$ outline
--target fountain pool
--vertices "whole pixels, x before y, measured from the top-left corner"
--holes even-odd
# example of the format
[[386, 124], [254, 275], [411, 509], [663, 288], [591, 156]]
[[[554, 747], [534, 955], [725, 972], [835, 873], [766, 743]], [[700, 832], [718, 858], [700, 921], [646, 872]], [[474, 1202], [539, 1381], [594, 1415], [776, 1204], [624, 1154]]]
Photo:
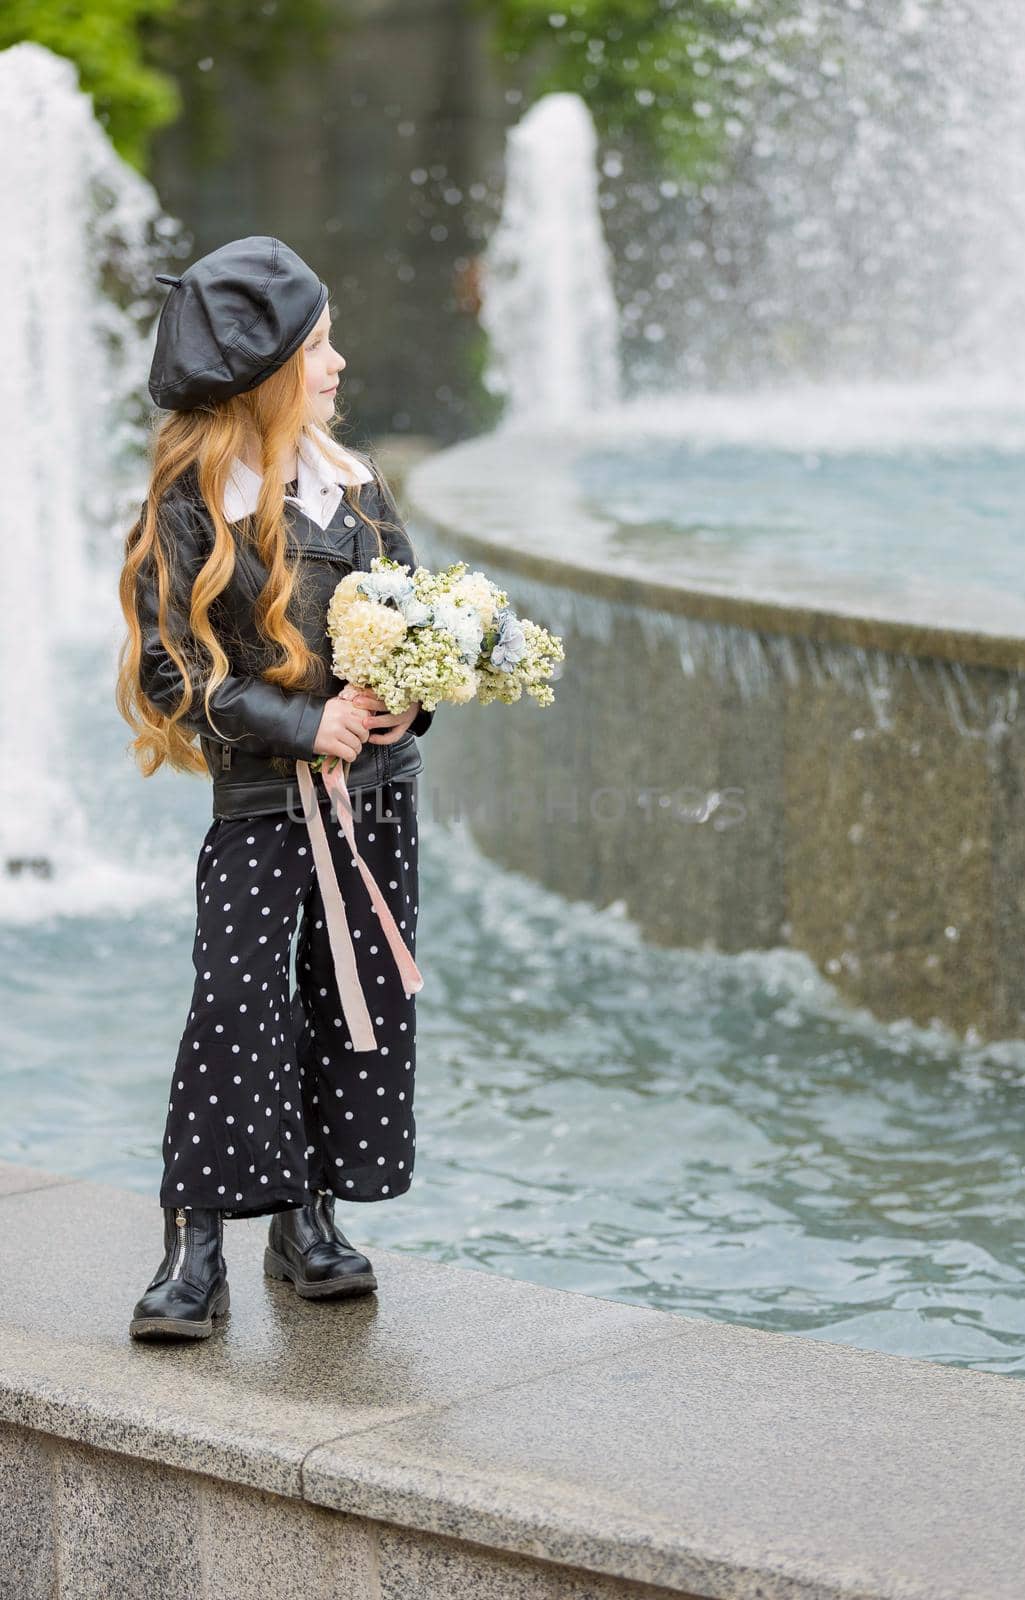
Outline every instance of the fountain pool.
[[[738, 954], [653, 948], [618, 904], [599, 910], [567, 901], [481, 854], [465, 824], [428, 813], [424, 814], [418, 955], [427, 984], [418, 1001], [417, 1170], [412, 1190], [387, 1205], [338, 1205], [343, 1228], [356, 1240], [585, 1293], [1014, 1375], [1025, 1375], [1025, 1158], [1020, 1123], [1025, 1043], [968, 1046], [943, 1030], [882, 1024], [844, 1003], [803, 954], [779, 949]], [[0, 1073], [0, 1157], [128, 1187], [156, 1199], [169, 1072], [191, 991], [192, 868], [209, 816], [206, 782], [168, 774], [142, 784], [123, 756], [123, 730], [107, 702], [103, 661], [85, 649], [74, 659], [81, 685], [67, 755], [87, 817], [119, 838], [116, 859], [99, 853], [65, 902], [0, 923], [0, 1002], [7, 1025]], [[424, 803], [444, 757], [425, 739]], [[231, 1262], [233, 1229], [263, 1229], [259, 1219], [229, 1223], [225, 1249]]]
[[[838, 918], [830, 972], [847, 976], [852, 953], [868, 964], [881, 941], [920, 954], [917, 929], [882, 923], [894, 878], [885, 852], [869, 866], [849, 828], [876, 842], [859, 768], [856, 812], [823, 838], [830, 877], [786, 898], [777, 737], [784, 724], [821, 732], [800, 680], [755, 673], [765, 701], [739, 703], [732, 682], [722, 708], [690, 670], [704, 642], [714, 663], [737, 666], [741, 631], [651, 612], [604, 598], [529, 584], [513, 571], [538, 618], [562, 606], [574, 637], [555, 713], [529, 726], [513, 707], [489, 721], [441, 713], [425, 744], [418, 1059], [418, 1171], [411, 1191], [390, 1204], [339, 1212], [357, 1239], [593, 1294], [1011, 1374], [1025, 1374], [1025, 1151], [1020, 1130], [1025, 1044], [990, 1042], [898, 1016], [887, 1023], [847, 1001], [802, 949], [777, 937], [784, 911], [798, 933], [825, 913]], [[90, 626], [62, 641], [61, 768], [76, 826], [59, 829], [52, 876], [3, 883], [0, 978], [7, 1044], [0, 1065], [0, 1157], [133, 1188], [157, 1202], [163, 1124], [175, 1046], [191, 995], [194, 861], [209, 819], [208, 783], [165, 773], [144, 784], [129, 761], [111, 693], [120, 620], [115, 602], [116, 546], [80, 533], [70, 614], [88, 609]], [[681, 713], [669, 747], [685, 752], [688, 779], [710, 791], [744, 760], [750, 825], [716, 834], [713, 813], [662, 818], [628, 848], [598, 825], [566, 837], [527, 818], [501, 833], [509, 861], [465, 823], [432, 814], [431, 793], [443, 777], [462, 784], [483, 729], [490, 773], [501, 759], [529, 778], [549, 763], [572, 772], [643, 771], [641, 757], [661, 749], [667, 681]], [[515, 542], [573, 562], [571, 540], [615, 540], [621, 561], [634, 516], [615, 457], [591, 430], [567, 517], [567, 460], [503, 441], [504, 477], [457, 472], [458, 452], [437, 463], [430, 500], [447, 495], [457, 525], [509, 532], [508, 474], [519, 478]], [[968, 1001], [994, 966], [976, 957], [970, 920], [936, 868], [989, 863], [989, 834], [970, 857], [959, 815], [952, 837], [932, 838], [923, 865], [944, 921], [927, 929], [969, 973]], [[872, 742], [896, 704], [868, 659], [856, 667], [847, 760], [888, 752]], [[1007, 748], [957, 731], [956, 742], [925, 754], [958, 783], [971, 813], [984, 758]], [[1019, 977], [1008, 908], [984, 927], [1003, 947], [1001, 1020], [1012, 1013]], [[639, 511], [648, 523], [677, 517], [649, 425], [650, 495]], [[832, 767], [798, 760], [805, 819], [834, 821], [813, 781], [833, 782]], [[667, 900], [656, 941], [630, 901], [653, 867]], [[681, 906], [689, 918], [709, 912], [721, 948], [665, 938]], [[28, 202], [45, 181], [33, 168], [22, 240], [28, 264], [48, 256], [44, 221]], [[621, 648], [652, 671], [625, 697], [601, 678]], [[6, 820], [15, 836], [36, 822], [33, 793], [15, 788]], [[955, 976], [925, 953], [927, 1014]], [[63, 68], [33, 91], [31, 115], [69, 90]], [[74, 510], [95, 481], [68, 468], [61, 500]], [[44, 441], [35, 415], [11, 410], [25, 424], [11, 451]], [[19, 701], [8, 698], [5, 739], [20, 755]], [[1005, 809], [1014, 812], [1013, 764], [996, 772]], [[845, 918], [872, 933], [874, 948], [860, 951]], [[666, 676], [684, 664], [687, 695]], [[609, 892], [602, 906], [585, 903], [596, 884]], [[582, 841], [596, 852], [574, 873]], [[994, 881], [1014, 884], [1013, 859]], [[94, 520], [115, 521], [101, 499]]]

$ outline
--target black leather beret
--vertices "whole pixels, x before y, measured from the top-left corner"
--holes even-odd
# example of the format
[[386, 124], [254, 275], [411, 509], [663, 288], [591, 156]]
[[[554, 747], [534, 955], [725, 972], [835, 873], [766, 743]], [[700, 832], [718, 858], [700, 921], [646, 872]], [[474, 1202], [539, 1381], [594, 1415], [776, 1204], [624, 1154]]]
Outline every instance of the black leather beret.
[[233, 240], [195, 261], [180, 277], [157, 273], [157, 281], [173, 286], [160, 311], [148, 387], [153, 401], [163, 409], [189, 410], [251, 390], [279, 369], [301, 344], [318, 319], [328, 299], [328, 289], [297, 253], [276, 237], [257, 235]]

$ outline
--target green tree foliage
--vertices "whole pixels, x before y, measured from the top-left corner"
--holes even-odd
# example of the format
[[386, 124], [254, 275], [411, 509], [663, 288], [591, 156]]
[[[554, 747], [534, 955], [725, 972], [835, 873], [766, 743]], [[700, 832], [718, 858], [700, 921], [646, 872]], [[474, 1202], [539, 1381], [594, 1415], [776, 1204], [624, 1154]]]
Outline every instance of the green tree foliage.
[[467, 0], [472, 10], [495, 20], [495, 50], [510, 64], [527, 60], [533, 68], [530, 98], [559, 90], [577, 92], [587, 101], [604, 144], [626, 143], [651, 156], [659, 168], [694, 181], [717, 172], [751, 105], [747, 95], [765, 81], [765, 52], [768, 44], [786, 57], [789, 26], [794, 20], [795, 0], [569, 0]]
[[190, 138], [199, 151], [219, 144], [223, 135], [222, 107], [225, 69], [268, 87], [296, 59], [314, 65], [326, 58], [331, 28], [344, 23], [349, 7], [327, 0], [5, 0], [0, 7], [0, 49], [31, 39], [76, 64], [82, 89], [91, 95], [97, 117], [123, 159], [144, 172], [152, 133], [187, 112]]
[[140, 170], [144, 169], [149, 136], [154, 130], [176, 118], [182, 104], [174, 78], [143, 61], [139, 36], [140, 25], [168, 14], [176, 0], [12, 0], [6, 0], [0, 8], [0, 49], [29, 39], [76, 63], [82, 89], [92, 96], [96, 114], [122, 157]]

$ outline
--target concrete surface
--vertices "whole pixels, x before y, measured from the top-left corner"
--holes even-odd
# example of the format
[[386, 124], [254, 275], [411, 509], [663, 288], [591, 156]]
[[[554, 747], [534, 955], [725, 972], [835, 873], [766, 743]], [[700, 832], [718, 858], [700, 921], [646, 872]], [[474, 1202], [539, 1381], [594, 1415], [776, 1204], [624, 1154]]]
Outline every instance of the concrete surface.
[[1025, 1386], [1011, 1379], [635, 1307], [374, 1249], [378, 1294], [348, 1303], [305, 1302], [261, 1273], [266, 1218], [229, 1221], [224, 1232], [233, 1308], [208, 1341], [160, 1346], [134, 1343], [126, 1332], [132, 1307], [161, 1256], [157, 1199], [0, 1163], [0, 1572], [3, 1600], [151, 1595], [421, 1597], [477, 1596], [622, 1600], [666, 1594], [780, 1600], [1020, 1600], [1025, 1588]]

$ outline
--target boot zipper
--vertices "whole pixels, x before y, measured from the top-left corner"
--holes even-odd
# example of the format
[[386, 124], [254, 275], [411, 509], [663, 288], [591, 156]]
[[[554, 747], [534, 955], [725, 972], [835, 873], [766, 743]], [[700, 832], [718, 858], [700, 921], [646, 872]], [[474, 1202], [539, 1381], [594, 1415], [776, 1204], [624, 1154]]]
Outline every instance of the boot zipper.
[[325, 1239], [331, 1241], [335, 1238], [334, 1231], [326, 1211], [326, 1191], [317, 1191], [317, 1197], [314, 1204], [314, 1212], [323, 1229]]
[[184, 1208], [178, 1207], [176, 1211], [176, 1225], [181, 1231], [179, 1235], [179, 1252], [171, 1275], [172, 1279], [177, 1279], [180, 1275], [185, 1256], [187, 1239], [186, 1231], [187, 1219]]

